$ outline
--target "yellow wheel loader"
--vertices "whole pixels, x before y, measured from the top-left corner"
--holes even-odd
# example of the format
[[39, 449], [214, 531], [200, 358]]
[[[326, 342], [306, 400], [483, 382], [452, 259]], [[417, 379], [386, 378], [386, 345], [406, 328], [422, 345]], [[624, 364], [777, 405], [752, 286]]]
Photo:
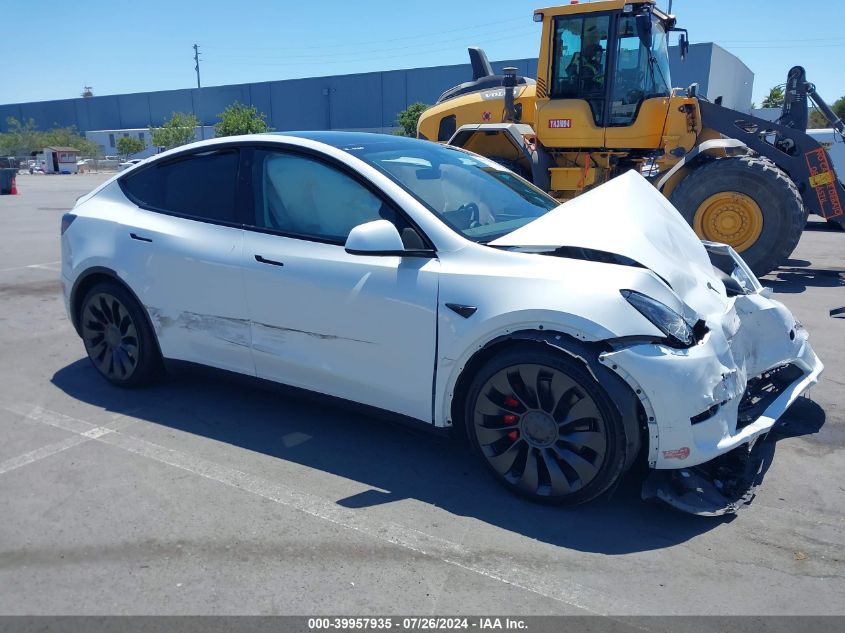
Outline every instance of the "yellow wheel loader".
[[842, 135], [844, 126], [806, 80], [803, 67], [794, 67], [789, 74], [782, 117], [773, 123], [729, 109], [698, 96], [696, 83], [685, 89], [672, 89], [669, 74], [668, 33], [678, 31], [682, 58], [688, 49], [687, 31], [676, 26], [676, 18], [657, 9], [654, 0], [605, 0], [583, 4], [573, 4], [534, 11], [534, 20], [543, 24], [536, 80], [516, 76], [516, 69], [506, 67], [504, 75], [495, 75], [482, 50], [470, 48], [474, 79], [446, 91], [420, 118], [417, 137], [452, 144], [492, 158], [558, 198], [566, 200], [627, 170], [635, 169], [645, 176], [676, 206], [701, 238], [732, 245], [759, 276], [785, 263], [798, 242], [810, 212], [842, 225], [845, 188], [835, 175], [826, 151], [806, 133], [808, 95]]

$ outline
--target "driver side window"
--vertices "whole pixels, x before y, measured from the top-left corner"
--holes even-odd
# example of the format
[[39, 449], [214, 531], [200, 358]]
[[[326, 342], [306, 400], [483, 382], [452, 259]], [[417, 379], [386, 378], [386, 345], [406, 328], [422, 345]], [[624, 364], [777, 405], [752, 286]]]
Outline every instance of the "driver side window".
[[395, 212], [378, 197], [357, 181], [335, 168], [320, 161], [300, 155], [261, 150], [256, 150], [253, 170], [253, 187], [255, 198], [255, 226], [290, 235], [343, 244], [352, 228], [360, 224], [385, 218], [395, 223]]

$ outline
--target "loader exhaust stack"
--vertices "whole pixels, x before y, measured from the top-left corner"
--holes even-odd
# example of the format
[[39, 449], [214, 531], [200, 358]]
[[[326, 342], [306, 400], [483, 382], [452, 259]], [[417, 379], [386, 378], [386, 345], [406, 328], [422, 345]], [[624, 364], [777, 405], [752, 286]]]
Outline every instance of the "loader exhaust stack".
[[505, 104], [505, 122], [518, 122], [520, 117], [517, 116], [514, 100], [514, 90], [517, 83], [517, 68], [513, 67], [507, 67], [503, 69], [504, 76], [502, 82], [505, 92], [504, 100]]

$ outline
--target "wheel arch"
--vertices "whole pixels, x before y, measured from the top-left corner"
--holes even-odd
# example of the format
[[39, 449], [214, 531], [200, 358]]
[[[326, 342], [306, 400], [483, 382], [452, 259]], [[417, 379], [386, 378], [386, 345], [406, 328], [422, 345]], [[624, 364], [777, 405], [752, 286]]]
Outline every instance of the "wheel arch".
[[735, 139], [716, 138], [702, 142], [685, 155], [670, 169], [659, 177], [655, 184], [656, 188], [668, 198], [674, 189], [691, 169], [697, 166], [703, 160], [724, 155], [730, 150], [747, 153], [751, 152], [746, 144]]
[[156, 348], [161, 358], [161, 350], [157, 335], [149, 314], [144, 305], [132, 288], [122, 279], [116, 271], [107, 267], [96, 266], [88, 269], [78, 276], [71, 289], [69, 301], [71, 319], [75, 330], [81, 336], [79, 317], [82, 301], [90, 289], [96, 284], [104, 281], [117, 283], [135, 300], [140, 307], [144, 320], [152, 333]]
[[648, 442], [648, 432], [644, 410], [640, 401], [629, 386], [618, 376], [598, 361], [599, 354], [609, 348], [604, 342], [582, 342], [567, 333], [545, 330], [520, 330], [495, 337], [473, 354], [462, 369], [455, 383], [449, 408], [453, 429], [459, 429], [460, 434], [464, 432], [463, 419], [467, 393], [473, 378], [488, 360], [508, 349], [531, 347], [551, 348], [581, 364], [586, 370], [608, 394], [623, 422], [626, 438], [626, 454], [624, 470], [629, 469], [640, 453], [643, 445]]

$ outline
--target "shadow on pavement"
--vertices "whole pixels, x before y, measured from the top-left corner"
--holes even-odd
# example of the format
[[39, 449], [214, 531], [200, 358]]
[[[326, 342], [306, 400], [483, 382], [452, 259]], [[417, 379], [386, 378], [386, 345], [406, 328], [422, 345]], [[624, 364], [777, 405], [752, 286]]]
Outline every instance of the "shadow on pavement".
[[840, 232], [844, 229], [842, 226], [836, 222], [824, 220], [820, 218], [818, 219], [814, 219], [807, 222], [804, 229], [806, 231]]
[[[647, 504], [639, 498], [645, 468], [631, 470], [613, 494], [576, 508], [546, 506], [519, 499], [500, 486], [462, 443], [321, 401], [319, 396], [270, 389], [256, 381], [202, 368], [180, 368], [159, 384], [141, 390], [125, 390], [111, 386], [100, 377], [85, 358], [56, 371], [51, 382], [71, 397], [115, 413], [125, 413], [137, 418], [327, 472], [370, 486], [374, 489], [335, 502], [349, 508], [361, 508], [410, 498], [535, 539], [569, 549], [615, 555], [659, 549], [682, 543], [731, 519], [709, 519], [683, 514], [661, 504]], [[817, 432], [824, 421], [824, 413], [816, 404], [799, 403], [806, 408], [800, 422], [787, 427], [795, 435]]]
[[[762, 284], [773, 288], [775, 293], [798, 294], [803, 292], [809, 287], [845, 287], [845, 270], [802, 268], [796, 267], [782, 267], [761, 280]], [[790, 260], [787, 264], [791, 264], [797, 260]]]

